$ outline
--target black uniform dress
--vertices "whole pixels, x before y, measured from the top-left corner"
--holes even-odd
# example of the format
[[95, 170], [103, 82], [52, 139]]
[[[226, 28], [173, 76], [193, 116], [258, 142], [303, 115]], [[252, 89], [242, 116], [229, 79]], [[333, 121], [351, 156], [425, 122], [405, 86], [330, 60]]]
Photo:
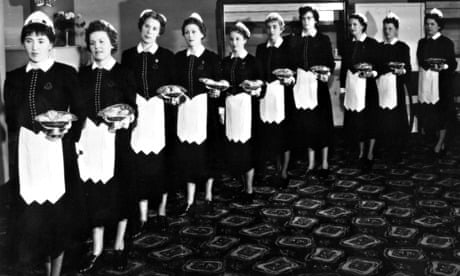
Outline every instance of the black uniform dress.
[[455, 121], [455, 108], [454, 101], [453, 80], [455, 71], [457, 67], [457, 63], [455, 58], [454, 45], [450, 39], [443, 35], [435, 40], [428, 38], [419, 39], [417, 50], [418, 65], [428, 71], [429, 65], [424, 61], [428, 58], [444, 58], [449, 68], [440, 72], [439, 73], [439, 100], [436, 104], [419, 103], [419, 124], [427, 131], [431, 131], [444, 129], [450, 124]]
[[53, 204], [47, 201], [40, 205], [35, 201], [30, 204], [26, 203], [19, 193], [18, 142], [20, 128], [23, 127], [36, 133], [40, 132], [41, 126], [33, 120], [36, 115], [52, 110], [67, 111], [70, 107], [70, 111], [80, 117], [81, 111], [78, 106], [78, 88], [77, 73], [73, 68], [63, 64], [55, 62], [48, 71], [36, 70], [26, 71], [24, 66], [7, 73], [5, 84], [5, 102], [6, 118], [9, 134], [11, 154], [10, 159], [10, 181], [14, 188], [11, 227], [8, 232], [14, 244], [15, 251], [11, 253], [16, 257], [21, 267], [25, 265], [45, 262], [47, 256], [56, 257], [64, 250], [75, 227], [74, 222], [79, 223], [79, 206], [80, 185], [76, 161], [75, 140], [78, 124], [73, 124], [72, 130], [62, 138], [65, 181], [65, 193], [58, 201]]
[[[218, 115], [219, 99], [207, 98], [207, 135], [205, 141], [199, 145], [197, 143], [181, 142], [176, 134], [172, 157], [173, 158], [175, 167], [174, 172], [182, 183], [192, 182], [193, 183], [202, 182], [208, 178], [217, 176], [219, 168], [217, 166], [221, 152], [222, 128], [219, 123]], [[187, 50], [178, 51], [175, 56], [175, 84], [182, 86], [187, 89], [187, 96], [191, 99], [196, 96], [207, 92], [208, 90], [203, 83], [198, 80], [201, 78], [210, 78], [216, 80], [221, 80], [221, 72], [220, 61], [217, 55], [212, 51], [205, 49], [203, 53], [198, 57], [191, 55], [187, 55]]]
[[[225, 145], [226, 167], [232, 174], [242, 174], [255, 167], [256, 157], [256, 151], [255, 146], [258, 140], [256, 126], [260, 119], [259, 112], [259, 102], [258, 97], [252, 96], [251, 101], [251, 138], [245, 142], [237, 141], [239, 142], [232, 141], [227, 137], [225, 137]], [[222, 68], [223, 78], [229, 82], [231, 87], [223, 95], [224, 99], [221, 103], [225, 104], [225, 98], [230, 94], [235, 95], [241, 93], [246, 93], [239, 85], [245, 80], [261, 80], [261, 67], [255, 57], [249, 54], [248, 53], [244, 59], [228, 56], [223, 59]]]
[[[130, 129], [121, 129], [116, 131], [115, 140], [115, 160], [107, 160], [107, 162], [115, 162], [114, 173], [113, 177], [104, 184], [99, 181], [95, 183], [90, 179], [83, 184], [85, 189], [86, 205], [90, 226], [93, 227], [103, 226], [108, 223], [112, 223], [128, 217], [129, 213], [128, 204], [130, 170], [133, 170], [133, 163], [129, 155]], [[81, 95], [85, 102], [85, 116], [94, 122], [97, 126], [106, 122], [97, 115], [99, 111], [109, 106], [122, 103], [127, 104], [136, 109], [135, 96], [135, 85], [134, 78], [131, 72], [123, 67], [117, 62], [110, 71], [103, 69], [92, 69], [90, 65], [80, 69], [79, 76]]]
[[[295, 108], [291, 86], [284, 86], [284, 95], [285, 119], [280, 123], [267, 123], [260, 120], [257, 125], [258, 140], [257, 143], [259, 159], [262, 162], [275, 157], [285, 151], [289, 148], [289, 144], [288, 140], [291, 135], [290, 126], [292, 114]], [[272, 74], [273, 70], [283, 68], [291, 68], [291, 53], [286, 39], [283, 39], [283, 41], [278, 48], [273, 46], [267, 47], [267, 43], [259, 44], [256, 50], [256, 58], [261, 66], [262, 67], [261, 74], [262, 74], [261, 79], [265, 82], [269, 83], [277, 79], [276, 76]]]
[[[354, 143], [378, 137], [379, 129], [380, 129], [379, 116], [379, 101], [377, 88], [375, 78], [366, 78], [365, 105], [364, 109], [358, 112], [345, 109], [344, 120], [344, 125], [345, 137], [350, 143]], [[355, 41], [349, 40], [345, 43], [342, 58], [342, 63], [340, 75], [340, 87], [345, 87], [347, 71], [349, 70], [353, 73], [356, 73], [355, 65], [362, 62], [366, 62], [371, 64], [375, 67], [379, 64], [380, 48], [378, 43], [374, 38], [366, 37], [364, 41]]]
[[[318, 81], [317, 99], [318, 104], [313, 110], [309, 109], [295, 109], [293, 116], [293, 144], [295, 148], [303, 148], [307, 147], [315, 149], [319, 149], [331, 145], [333, 136], [333, 121], [331, 101], [327, 82]], [[314, 37], [308, 36], [302, 37], [299, 35], [292, 36], [290, 43], [291, 49], [290, 54], [295, 71], [298, 67], [308, 72], [312, 66], [319, 65], [328, 66], [333, 73], [335, 66], [330, 40], [329, 37], [319, 32]]]
[[[131, 180], [131, 189], [134, 191], [134, 200], [150, 199], [156, 201], [161, 200], [161, 195], [169, 190], [165, 184], [166, 171], [168, 167], [168, 147], [170, 143], [174, 141], [174, 129], [173, 112], [176, 110], [170, 105], [165, 104], [165, 124], [166, 146], [157, 154], [152, 152], [147, 155], [143, 152], [135, 153], [130, 146], [133, 157], [133, 166]], [[159, 87], [173, 83], [174, 65], [174, 56], [172, 52], [164, 48], [160, 47], [156, 50], [154, 54], [145, 52], [139, 54], [136, 46], [123, 52], [122, 57], [122, 64], [133, 72], [136, 82], [136, 90], [137, 94], [147, 100], [157, 95], [156, 91]]]
[[408, 45], [402, 41], [398, 41], [394, 44], [386, 43], [381, 43], [380, 57], [381, 61], [379, 67], [379, 76], [391, 72], [388, 62], [403, 62], [405, 65], [406, 74], [400, 76], [396, 76], [396, 93], [397, 101], [396, 106], [392, 109], [380, 107], [381, 125], [381, 136], [387, 146], [401, 146], [404, 141], [406, 140], [409, 133], [409, 122], [406, 107], [406, 94], [405, 85], [409, 82], [411, 70], [410, 57], [410, 50]]

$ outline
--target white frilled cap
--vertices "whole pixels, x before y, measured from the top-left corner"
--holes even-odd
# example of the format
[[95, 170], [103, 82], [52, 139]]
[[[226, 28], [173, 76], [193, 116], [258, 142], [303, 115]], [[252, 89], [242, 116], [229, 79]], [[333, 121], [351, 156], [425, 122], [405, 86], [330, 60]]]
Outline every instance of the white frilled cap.
[[198, 13], [194, 12], [188, 17], [190, 18], [194, 18], [200, 22], [203, 23], [203, 19], [202, 18]]
[[270, 13], [266, 16], [265, 21], [273, 20], [277, 20], [281, 22], [282, 25], [284, 25], [284, 20], [280, 14], [276, 12], [271, 12], [273, 13]]
[[108, 22], [108, 21], [101, 19], [98, 21], [100, 22], [110, 29], [116, 33], [118, 33], [118, 32], [113, 25]]
[[435, 14], [442, 18], [443, 18], [443, 13], [441, 12], [442, 11], [436, 8], [434, 8], [428, 12], [430, 13], [428, 14]]
[[251, 32], [250, 31], [245, 24], [240, 21], [238, 21], [237, 23], [236, 21], [235, 27], [246, 35], [247, 39], [248, 38], [251, 36]]
[[55, 32], [54, 25], [52, 21], [48, 16], [48, 15], [41, 11], [36, 11], [34, 12], [28, 16], [24, 22], [24, 26], [34, 23], [37, 23], [42, 24], [50, 28], [51, 28], [53, 33]]
[[389, 11], [385, 17], [386, 18], [392, 18], [398, 21], [399, 23], [400, 19], [396, 14], [391, 11]]
[[167, 23], [167, 19], [166, 16], [161, 13], [159, 13], [151, 9], [146, 9], [144, 10], [140, 13], [139, 18], [143, 17], [146, 13], [155, 13], [163, 20], [165, 24]]
[[367, 18], [364, 14], [357, 12], [358, 13], [354, 13], [353, 16], [356, 16], [361, 18], [364, 22], [365, 23], [367, 24], [368, 23], [368, 19]]
[[140, 13], [139, 18], [143, 17], [146, 13], [149, 13], [154, 11], [151, 9], [146, 9], [144, 10]]
[[167, 23], [167, 18], [164, 14], [160, 13], [158, 13], [158, 16], [162, 18], [165, 24]]

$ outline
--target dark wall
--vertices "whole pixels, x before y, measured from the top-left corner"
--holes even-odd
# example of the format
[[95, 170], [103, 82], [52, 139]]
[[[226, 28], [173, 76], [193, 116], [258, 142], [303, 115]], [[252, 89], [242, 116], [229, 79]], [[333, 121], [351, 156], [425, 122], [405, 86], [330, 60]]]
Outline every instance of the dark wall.
[[145, 0], [130, 0], [119, 3], [120, 21], [121, 49], [126, 49], [137, 44], [139, 40], [139, 34], [137, 26], [138, 17], [141, 11], [148, 8], [153, 9], [164, 14], [168, 20], [165, 33], [159, 39], [159, 44], [175, 52], [185, 47], [185, 43], [182, 36], [181, 30], [182, 22], [193, 12], [198, 12], [202, 17], [207, 28], [207, 36], [204, 42], [206, 46], [215, 51], [217, 50], [215, 12], [216, 4], [216, 0], [190, 0], [186, 1], [182, 0], [149, 1]]

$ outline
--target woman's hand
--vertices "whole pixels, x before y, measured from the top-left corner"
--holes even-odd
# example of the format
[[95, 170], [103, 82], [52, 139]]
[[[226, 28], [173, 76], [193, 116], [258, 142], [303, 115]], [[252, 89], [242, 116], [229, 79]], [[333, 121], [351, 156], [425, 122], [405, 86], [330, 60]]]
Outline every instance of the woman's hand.
[[328, 82], [331, 75], [331, 73], [329, 72], [325, 74], [319, 74], [318, 72], [317, 77], [317, 79], [321, 81], [322, 82]]
[[261, 94], [262, 88], [257, 88], [259, 89], [251, 90], [249, 92], [252, 97], [253, 96], [259, 97]]
[[188, 97], [185, 95], [180, 95], [180, 96], [172, 98], [166, 98], [164, 99], [166, 103], [171, 105], [175, 106], [179, 105], [184, 102], [187, 101]]
[[225, 108], [223, 107], [219, 107], [218, 111], [219, 119], [220, 124], [224, 125], [225, 123]]
[[295, 78], [291, 76], [292, 77], [286, 78], [281, 78], [279, 79], [281, 84], [287, 86], [293, 85], [295, 82]]
[[375, 78], [377, 76], [377, 72], [375, 71], [360, 71], [358, 75], [361, 78]]
[[400, 76], [406, 74], [406, 70], [403, 68], [397, 68], [393, 70], [392, 73], [398, 76]]
[[56, 129], [49, 130], [45, 130], [45, 136], [48, 140], [52, 141], [56, 141], [63, 138], [65, 134], [67, 134], [72, 126], [72, 121], [69, 121], [64, 127]]
[[438, 72], [448, 69], [448, 65], [445, 63], [441, 63], [443, 64], [436, 64], [432, 65], [430, 69], [434, 71]]
[[208, 92], [210, 97], [213, 98], [219, 98], [221, 94], [221, 91], [218, 89], [211, 88], [207, 86], [205, 87], [207, 88], [209, 92]]
[[114, 122], [109, 128], [109, 132], [110, 131], [114, 132], [120, 129], [128, 129], [130, 125], [134, 120], [135, 118], [134, 114], [132, 114], [122, 119], [124, 120]]

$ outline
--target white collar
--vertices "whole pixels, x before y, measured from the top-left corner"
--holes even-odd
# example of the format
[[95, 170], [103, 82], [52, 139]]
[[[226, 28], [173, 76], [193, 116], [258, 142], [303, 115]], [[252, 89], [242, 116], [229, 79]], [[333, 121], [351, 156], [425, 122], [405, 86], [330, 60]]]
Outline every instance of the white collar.
[[301, 37], [310, 36], [315, 37], [318, 32], [316, 29], [313, 29], [313, 30], [309, 32], [304, 30], [302, 30]]
[[363, 41], [367, 38], [367, 34], [365, 33], [363, 33], [359, 39], [353, 38], [353, 41], [356, 41], [365, 42]]
[[266, 45], [267, 49], [268, 47], [272, 47], [279, 48], [283, 42], [283, 38], [282, 37], [278, 37], [275, 42], [276, 43], [272, 43], [269, 41], [267, 41]]
[[236, 58], [234, 57], [244, 59], [248, 55], [248, 51], [244, 49], [239, 55], [236, 55], [236, 54], [232, 52], [231, 57], [232, 58]]
[[394, 45], [398, 42], [398, 38], [394, 37], [391, 41], [387, 42], [389, 41], [384, 41], [384, 44], [387, 44]]
[[97, 63], [93, 61], [91, 69], [93, 70], [97, 68], [101, 69], [105, 69], [105, 70], [109, 71], [113, 68], [116, 63], [116, 61], [111, 55], [107, 60], [103, 61], [101, 65], [95, 64]]
[[49, 58], [45, 60], [38, 63], [34, 63], [29, 61], [26, 66], [25, 71], [28, 72], [31, 70], [38, 69], [42, 70], [43, 72], [47, 72], [53, 65], [55, 61], [53, 58]]
[[441, 34], [442, 33], [438, 32], [432, 36], [431, 39], [435, 40], [439, 38], [441, 35]]
[[195, 55], [193, 56], [199, 57], [204, 53], [205, 49], [206, 48], [202, 45], [198, 46], [197, 47], [192, 53], [192, 49], [190, 48], [187, 49], [186, 56]]
[[150, 47], [146, 48], [145, 49], [142, 43], [143, 42], [139, 42], [137, 46], [137, 51], [139, 54], [143, 52], [152, 53], [150, 54], [155, 54], [159, 47], [157, 43], [153, 43]]

